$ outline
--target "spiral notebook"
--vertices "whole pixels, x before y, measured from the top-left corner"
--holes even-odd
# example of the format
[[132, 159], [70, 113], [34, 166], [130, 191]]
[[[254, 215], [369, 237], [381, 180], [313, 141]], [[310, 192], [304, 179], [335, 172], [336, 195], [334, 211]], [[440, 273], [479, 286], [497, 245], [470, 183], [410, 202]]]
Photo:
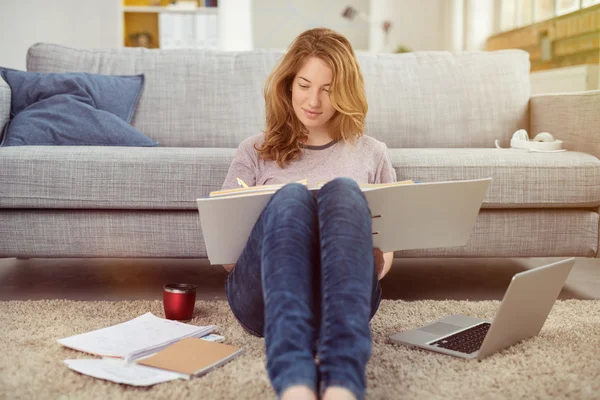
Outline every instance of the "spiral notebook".
[[137, 361], [138, 364], [193, 376], [200, 376], [229, 361], [241, 354], [242, 350], [226, 344], [211, 342], [195, 338], [187, 338], [176, 343], [147, 358], [142, 359]]

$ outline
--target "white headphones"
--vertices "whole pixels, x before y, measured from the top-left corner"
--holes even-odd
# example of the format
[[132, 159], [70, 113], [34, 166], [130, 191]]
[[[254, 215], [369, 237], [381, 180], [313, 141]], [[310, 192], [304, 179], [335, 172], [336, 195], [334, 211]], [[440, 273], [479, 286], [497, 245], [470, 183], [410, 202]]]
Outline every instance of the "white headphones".
[[[536, 135], [533, 140], [530, 140], [528, 133], [525, 129], [520, 129], [514, 133], [511, 139], [510, 144], [511, 148], [523, 149], [527, 149], [531, 152], [561, 152], [566, 151], [563, 147], [563, 141], [559, 140], [555, 140], [551, 134], [547, 132], [541, 132]], [[497, 139], [495, 143], [496, 148], [501, 148]]]

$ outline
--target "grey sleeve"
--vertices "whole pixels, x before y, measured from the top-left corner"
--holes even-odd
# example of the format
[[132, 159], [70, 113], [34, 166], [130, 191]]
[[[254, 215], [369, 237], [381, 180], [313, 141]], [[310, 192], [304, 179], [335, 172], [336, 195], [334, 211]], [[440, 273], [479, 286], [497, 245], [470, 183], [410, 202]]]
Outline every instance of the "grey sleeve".
[[375, 183], [391, 183], [396, 182], [397, 178], [395, 170], [392, 165], [391, 158], [387, 147], [384, 143], [383, 148], [384, 146], [375, 176]]
[[234, 157], [222, 186], [222, 191], [239, 187], [237, 180], [237, 177], [241, 179], [249, 186], [255, 186], [257, 179], [256, 175], [257, 167], [257, 155], [252, 142], [248, 141], [243, 141], [236, 151]]

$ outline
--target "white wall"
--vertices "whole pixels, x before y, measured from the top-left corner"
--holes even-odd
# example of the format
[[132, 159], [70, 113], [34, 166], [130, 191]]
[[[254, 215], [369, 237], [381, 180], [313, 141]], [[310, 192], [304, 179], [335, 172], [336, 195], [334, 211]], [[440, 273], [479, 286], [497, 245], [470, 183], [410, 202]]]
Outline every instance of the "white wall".
[[495, 15], [496, 13], [496, 5], [494, 0], [465, 0], [465, 44], [464, 46], [466, 50], [481, 50], [485, 49], [486, 42], [488, 37], [495, 33], [496, 25]]
[[[357, 51], [392, 51], [399, 45], [404, 45], [414, 50], [444, 50], [449, 47], [447, 31], [448, 0], [330, 0], [326, 1], [316, 0], [253, 0], [253, 26], [254, 48], [286, 48], [295, 37], [304, 30], [319, 26], [324, 26], [338, 31], [346, 36]], [[349, 21], [341, 17], [341, 12], [347, 6], [352, 6], [370, 16], [374, 22], [370, 24], [358, 18], [353, 21]], [[385, 19], [390, 19], [393, 25], [389, 33], [387, 43], [383, 34], [382, 24]]]
[[415, 50], [446, 50], [450, 51], [479, 50], [484, 49], [487, 38], [499, 30], [499, 21], [497, 17], [501, 5], [499, 0], [371, 0], [370, 5], [371, 14], [376, 21], [389, 18], [393, 25], [386, 44], [380, 24], [372, 24], [370, 35], [370, 50], [374, 52], [383, 51], [387, 52], [392, 51], [399, 45], [403, 45]]
[[337, 31], [348, 38], [355, 50], [360, 51], [368, 51], [369, 24], [357, 18], [353, 22], [341, 17], [342, 12], [346, 6], [351, 6], [367, 14], [369, 13], [369, 0], [253, 0], [253, 28], [254, 48], [265, 48], [286, 49], [295, 37], [305, 30], [317, 27], [326, 27]]
[[[464, 29], [463, 48], [480, 48], [494, 25], [489, 17], [494, 0], [255, 0], [245, 0], [251, 7], [252, 47], [285, 49], [298, 34], [307, 29], [319, 26], [324, 26], [338, 31], [346, 36], [357, 51], [393, 51], [397, 45], [403, 44], [414, 50], [458, 50], [457, 41], [461, 39], [460, 31]], [[49, 42], [84, 48], [120, 47], [122, 43], [120, 0], [0, 0], [0, 66], [24, 69], [26, 52], [29, 46], [40, 41]], [[372, 25], [358, 18], [351, 22], [340, 16], [345, 6], [352, 6], [366, 14], [379, 13], [373, 17], [382, 19]], [[393, 25], [386, 45], [381, 32], [381, 23], [384, 18], [389, 18]], [[472, 25], [465, 29], [462, 18], [451, 18], [453, 6], [455, 14], [462, 6], [474, 16], [465, 15], [464, 23]], [[232, 3], [239, 0], [224, 0]], [[230, 33], [239, 35], [239, 30]]]
[[[380, 16], [388, 14], [393, 26], [390, 31], [387, 43], [383, 45], [383, 51], [393, 51], [397, 46], [402, 45], [406, 46], [413, 50], [442, 50], [446, 48], [445, 37], [446, 23], [445, 6], [446, 0], [371, 0], [371, 8], [378, 7]], [[372, 51], [379, 51], [382, 45], [381, 43], [372, 43]], [[381, 29], [379, 24], [371, 29]]]
[[0, 0], [0, 66], [25, 70], [26, 50], [35, 42], [48, 42], [83, 48], [96, 48], [119, 47], [122, 41], [120, 11], [121, 0]]
[[465, 0], [449, 0], [445, 2], [443, 10], [445, 17], [445, 29], [443, 34], [444, 38], [444, 49], [450, 51], [459, 51], [464, 50], [465, 38], [465, 29], [464, 25], [465, 9]]
[[218, 21], [218, 49], [226, 51], [243, 51], [252, 50], [253, 46], [252, 17], [253, 13], [252, 6], [253, 0], [220, 0], [218, 3], [219, 10]]

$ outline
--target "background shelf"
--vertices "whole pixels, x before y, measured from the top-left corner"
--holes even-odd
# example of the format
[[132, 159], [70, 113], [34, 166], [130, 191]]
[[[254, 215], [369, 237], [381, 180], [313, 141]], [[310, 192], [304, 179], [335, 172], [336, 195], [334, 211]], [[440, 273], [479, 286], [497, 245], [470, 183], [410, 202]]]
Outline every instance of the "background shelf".
[[123, 30], [123, 46], [128, 47], [167, 48], [217, 48], [217, 23], [218, 7], [213, 7], [218, 1], [199, 0], [196, 8], [186, 7], [168, 7], [169, 0], [160, 0], [160, 6], [156, 1], [144, 0], [123, 0], [122, 12]]
[[198, 7], [194, 9], [183, 9], [171, 8], [160, 6], [124, 6], [123, 9], [125, 13], [180, 13], [203, 14], [217, 14], [218, 10], [218, 7]]

